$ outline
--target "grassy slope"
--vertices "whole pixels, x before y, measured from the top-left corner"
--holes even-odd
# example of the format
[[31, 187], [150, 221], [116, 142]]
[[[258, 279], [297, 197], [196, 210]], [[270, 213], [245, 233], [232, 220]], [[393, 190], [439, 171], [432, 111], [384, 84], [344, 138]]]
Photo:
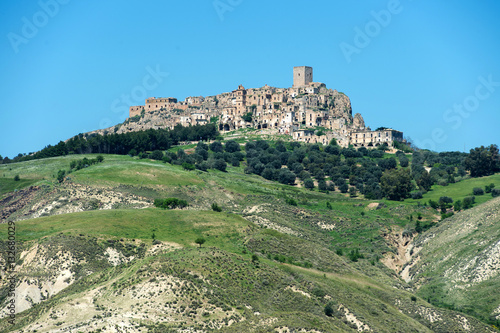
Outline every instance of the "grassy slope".
[[[429, 308], [425, 301], [412, 302], [409, 293], [392, 288], [349, 268], [338, 258], [333, 258], [345, 269], [328, 272], [299, 267], [261, 258], [258, 264], [253, 263], [249, 253], [242, 253], [242, 242], [251, 224], [236, 216], [223, 213], [182, 211], [163, 211], [156, 209], [126, 211], [101, 211], [72, 214], [17, 222], [17, 239], [26, 240], [44, 238], [43, 245], [53, 238], [65, 250], [72, 251], [72, 247], [85, 240], [77, 235], [83, 232], [88, 235], [107, 238], [135, 237], [148, 241], [150, 228], [156, 228], [157, 238], [185, 245], [183, 249], [152, 257], [145, 257], [115, 268], [105, 268], [81, 280], [48, 301], [18, 315], [18, 328], [38, 320], [53, 322], [54, 328], [62, 322], [73, 323], [68, 304], [83, 302], [87, 294], [101, 286], [107, 286], [105, 295], [93, 301], [97, 306], [117, 314], [127, 308], [126, 295], [135, 290], [134, 286], [166, 276], [173, 276], [196, 287], [187, 289], [176, 297], [180, 306], [199, 302], [216, 305], [230, 311], [236, 311], [234, 319], [244, 317], [248, 319], [233, 325], [225, 331], [254, 331], [257, 325], [262, 325], [262, 332], [271, 329], [261, 322], [265, 319], [273, 319], [272, 327], [307, 328], [328, 331], [350, 331], [350, 325], [337, 310], [332, 318], [326, 317], [323, 312], [325, 304], [331, 301], [335, 309], [342, 305], [373, 330], [380, 332], [392, 332], [396, 331], [417, 332], [429, 331], [424, 324], [439, 332], [451, 328], [459, 329], [456, 323], [438, 323], [433, 326], [424, 320], [418, 321], [414, 308]], [[185, 321], [170, 323], [166, 327], [177, 327], [199, 325], [192, 314], [200, 315], [201, 311], [186, 310], [186, 314], [181, 314]], [[205, 248], [197, 249], [192, 241], [198, 234], [204, 234], [209, 240]], [[305, 291], [309, 296], [288, 289], [290, 286]], [[159, 322], [144, 322], [160, 329]], [[207, 320], [217, 320], [216, 314], [208, 316]], [[288, 243], [292, 245], [295, 239], [289, 236]], [[1, 234], [5, 234], [5, 224], [0, 229]], [[161, 297], [157, 301], [169, 302]], [[202, 291], [192, 294], [192, 289]], [[59, 314], [49, 318], [49, 313]], [[137, 306], [129, 308], [137, 312]]]
[[[486, 185], [490, 185], [492, 183], [496, 185], [496, 187], [500, 187], [500, 173], [495, 175], [475, 178], [466, 179], [457, 183], [451, 184], [447, 186], [433, 185], [432, 190], [423, 195], [423, 199], [419, 199], [425, 201], [431, 200], [438, 201], [441, 196], [446, 196], [450, 197], [454, 200], [463, 200], [465, 197], [473, 195], [472, 190], [477, 187], [484, 189]], [[476, 196], [476, 203], [480, 204], [492, 199], [491, 194], [486, 193], [482, 196]], [[414, 200], [408, 199], [407, 202], [413, 202], [419, 200]]]
[[[120, 237], [135, 239], [151, 240], [154, 232], [155, 239], [162, 241], [173, 241], [185, 246], [194, 245], [194, 240], [201, 235], [209, 240], [207, 244], [234, 251], [239, 242], [241, 230], [249, 227], [250, 223], [237, 215], [207, 211], [170, 210], [152, 209], [143, 209], [141, 210], [112, 210], [96, 211], [59, 215], [24, 221], [16, 223], [17, 228], [17, 241], [31, 241], [59, 233], [75, 235], [82, 234], [97, 237]], [[0, 224], [0, 234], [6, 236], [7, 224]]]
[[435, 304], [448, 306], [481, 318], [485, 320], [491, 319], [496, 322], [494, 311], [500, 308], [500, 301], [498, 294], [500, 287], [500, 276], [497, 272], [500, 268], [500, 213], [500, 197], [487, 203], [456, 215], [443, 221], [440, 225], [424, 234], [416, 241], [417, 246], [425, 245], [419, 253], [420, 259], [410, 272], [413, 276], [414, 284], [421, 286], [417, 293], [422, 297], [429, 300]]
[[[112, 188], [126, 184], [129, 191], [154, 198], [161, 192], [198, 202], [207, 210], [212, 202], [219, 202], [225, 210], [233, 214], [218, 214], [206, 211], [173, 211], [169, 212], [153, 209], [134, 211], [121, 210], [90, 212], [20, 222], [21, 231], [25, 222], [26, 229], [18, 237], [32, 239], [56, 232], [73, 233], [92, 233], [109, 237], [141, 238], [150, 240], [153, 230], [157, 239], [177, 242], [189, 246], [197, 235], [202, 234], [208, 238], [207, 246], [214, 246], [239, 255], [245, 247], [263, 258], [285, 255], [295, 264], [313, 263], [312, 269], [326, 268], [328, 259], [337, 262], [330, 269], [346, 268], [342, 260], [332, 253], [340, 247], [345, 252], [358, 247], [366, 259], [355, 265], [379, 281], [387, 282], [387, 276], [382, 277], [385, 267], [375, 261], [384, 253], [391, 250], [381, 235], [392, 230], [402, 230], [409, 227], [414, 223], [407, 220], [409, 215], [420, 211], [425, 219], [432, 220], [434, 213], [427, 208], [418, 207], [410, 200], [403, 202], [385, 202], [388, 207], [378, 210], [367, 210], [368, 201], [349, 198], [338, 193], [326, 194], [283, 185], [265, 180], [255, 175], [245, 175], [241, 168], [229, 168], [227, 174], [212, 170], [208, 173], [184, 171], [181, 167], [145, 160], [139, 160], [124, 156], [105, 155], [105, 162], [71, 174], [72, 182], [91, 186]], [[20, 173], [21, 177], [53, 180], [58, 169], [67, 169], [71, 160], [79, 160], [86, 156], [68, 156], [59, 158], [19, 163], [0, 167], [0, 172], [8, 178]], [[280, 236], [264, 229], [242, 237], [241, 228], [249, 227], [247, 222], [234, 214], [239, 214], [249, 218], [248, 209], [255, 206], [268, 207], [254, 216], [274, 221], [301, 235], [300, 240], [294, 236]], [[430, 194], [440, 196], [461, 183], [445, 187], [437, 186]], [[213, 237], [214, 232], [213, 225], [219, 222], [226, 226], [214, 231], [226, 235], [225, 239]], [[333, 231], [318, 229], [318, 222], [336, 225]], [[298, 207], [289, 206], [284, 202], [287, 197], [296, 198], [299, 203]], [[481, 179], [487, 184], [497, 181], [497, 175]], [[470, 191], [478, 185], [471, 180], [465, 187]], [[326, 208], [327, 201], [333, 205], [332, 211]], [[277, 261], [264, 259], [271, 265], [275, 265]], [[329, 251], [333, 251], [323, 258], [314, 260]], [[41, 221], [45, 222], [43, 227], [36, 224]], [[369, 261], [374, 261], [376, 266], [370, 266]], [[302, 241], [303, 246], [293, 247]], [[90, 220], [95, 229], [89, 227]], [[234, 226], [228, 229], [227, 224]]]

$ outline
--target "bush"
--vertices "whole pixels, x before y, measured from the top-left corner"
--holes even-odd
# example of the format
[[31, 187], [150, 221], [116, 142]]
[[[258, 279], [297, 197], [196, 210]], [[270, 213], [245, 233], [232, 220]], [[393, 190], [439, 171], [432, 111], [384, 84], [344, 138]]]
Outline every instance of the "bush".
[[205, 173], [208, 169], [209, 168], [207, 162], [200, 162], [202, 163], [198, 163], [195, 165], [196, 169], [203, 171], [205, 171]]
[[222, 208], [220, 206], [219, 207], [217, 203], [212, 203], [211, 208], [213, 211], [218, 212], [222, 212]]
[[350, 254], [349, 252], [349, 257], [351, 261], [356, 262], [360, 259], [364, 258], [364, 256], [363, 255], [359, 253], [359, 249], [354, 249], [356, 250], [351, 250]]
[[62, 183], [64, 179], [66, 172], [65, 170], [59, 170], [57, 175], [57, 179], [59, 183]]
[[340, 185], [339, 188], [340, 192], [343, 193], [347, 193], [349, 189], [349, 186], [345, 183], [344, 183]]
[[355, 187], [350, 187], [349, 190], [349, 194], [351, 198], [356, 197], [357, 192]]
[[429, 200], [429, 206], [434, 209], [437, 209], [438, 207], [438, 203], [432, 200]]
[[331, 304], [332, 303], [329, 303], [325, 305], [324, 312], [326, 316], [331, 317], [333, 316], [334, 312], [334, 310]]
[[233, 153], [239, 151], [240, 151], [240, 146], [237, 142], [233, 140], [230, 140], [226, 142], [225, 147], [224, 147], [226, 152]]
[[492, 197], [496, 197], [500, 196], [500, 189], [491, 189], [491, 193]]
[[14, 181], [20, 181], [20, 176], [19, 175], [15, 175], [14, 177]]
[[162, 160], [164, 155], [162, 151], [158, 150], [156, 150], [151, 153], [150, 158], [154, 160]]
[[484, 190], [481, 188], [474, 188], [473, 191], [473, 195], [484, 195]]
[[400, 158], [400, 166], [403, 167], [408, 167], [409, 163], [409, 159], [405, 156], [404, 156]]
[[288, 169], [284, 168], [285, 169], [279, 169], [277, 172], [277, 179], [280, 183], [284, 184], [293, 185], [295, 184], [296, 176], [295, 174]]
[[472, 207], [475, 202], [475, 197], [473, 196], [469, 196], [464, 198], [462, 203], [463, 209], [468, 209]]
[[209, 145], [210, 150], [214, 152], [224, 152], [223, 147], [220, 141], [215, 141]]
[[423, 198], [423, 194], [422, 191], [415, 191], [410, 193], [410, 197], [413, 199], [421, 199]]
[[291, 198], [287, 198], [286, 201], [286, 203], [293, 206], [297, 206], [297, 201], [295, 199]]
[[188, 206], [188, 204], [186, 200], [184, 200], [176, 198], [167, 198], [165, 199], [155, 199], [154, 202], [155, 207], [166, 209], [184, 208]]
[[182, 167], [186, 170], [190, 170], [188, 171], [195, 170], [195, 166], [192, 164], [187, 162], [183, 162], [182, 165]]
[[314, 189], [314, 181], [310, 178], [304, 180], [304, 187], [308, 189]]
[[226, 170], [227, 164], [224, 159], [216, 159], [214, 163], [214, 168], [221, 171], [225, 172]]
[[485, 193], [491, 193], [492, 189], [494, 189], [495, 186], [492, 182], [490, 185], [486, 185], [485, 188]]

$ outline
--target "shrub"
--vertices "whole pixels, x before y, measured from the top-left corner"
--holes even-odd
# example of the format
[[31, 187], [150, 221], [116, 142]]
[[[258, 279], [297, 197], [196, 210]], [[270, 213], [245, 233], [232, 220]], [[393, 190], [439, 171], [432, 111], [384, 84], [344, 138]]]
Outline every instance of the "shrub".
[[491, 192], [492, 197], [496, 197], [500, 196], [500, 189], [492, 189]]
[[475, 197], [473, 196], [469, 196], [464, 198], [462, 203], [463, 209], [468, 209], [472, 207], [475, 202]]
[[195, 170], [195, 166], [192, 164], [187, 162], [183, 162], [182, 165], [182, 167], [186, 170]]
[[333, 316], [334, 312], [334, 310], [331, 304], [332, 303], [329, 303], [325, 305], [324, 312], [326, 316], [331, 317]]
[[214, 163], [214, 168], [223, 172], [227, 171], [226, 170], [227, 164], [224, 159], [216, 159]]
[[354, 249], [356, 250], [351, 250], [350, 254], [349, 252], [349, 257], [351, 261], [356, 262], [361, 258], [361, 259], [365, 257], [363, 255], [359, 253], [359, 249]]
[[164, 155], [162, 151], [158, 150], [156, 150], [151, 153], [150, 158], [154, 160], [162, 160]]
[[481, 188], [474, 188], [473, 191], [473, 195], [484, 195], [484, 190]]
[[223, 152], [223, 147], [220, 141], [215, 141], [209, 145], [210, 150], [212, 150], [214, 152]]
[[343, 254], [343, 250], [340, 248], [336, 250], [336, 254], [339, 256], [342, 256]]
[[432, 200], [429, 200], [429, 206], [434, 209], [437, 209], [438, 207], [438, 203]]
[[14, 177], [14, 181], [19, 181], [20, 180], [20, 176], [19, 175], [15, 175]]
[[405, 156], [404, 156], [400, 158], [400, 166], [403, 167], [408, 167], [409, 163], [409, 159]]
[[217, 203], [212, 203], [211, 208], [213, 211], [218, 212], [222, 212], [222, 208], [220, 206], [219, 207]]
[[485, 193], [491, 193], [492, 189], [494, 189], [495, 186], [492, 182], [490, 185], [486, 185], [485, 188]]
[[304, 180], [304, 187], [308, 189], [314, 189], [314, 181], [310, 178]]
[[207, 171], [208, 169], [208, 164], [205, 162], [200, 162], [202, 163], [197, 163], [195, 167], [196, 167], [196, 169], [203, 171]]
[[184, 208], [188, 206], [188, 204], [186, 200], [184, 200], [176, 198], [167, 198], [165, 199], [155, 199], [154, 202], [155, 207], [166, 209]]
[[340, 192], [343, 193], [347, 193], [349, 189], [349, 186], [345, 183], [344, 183], [340, 185], [339, 188]]
[[279, 169], [277, 172], [277, 179], [280, 183], [290, 185], [295, 185], [296, 175], [288, 169], [284, 168], [285, 169]]
[[416, 192], [411, 192], [410, 195], [412, 199], [421, 199], [423, 198], [423, 194], [422, 191], [414, 191]]
[[286, 203], [293, 206], [297, 206], [297, 201], [295, 199], [291, 198], [287, 198], [286, 201]]
[[233, 140], [230, 140], [226, 142], [225, 147], [224, 147], [226, 152], [233, 153], [239, 151], [240, 151], [240, 146], [237, 142]]
[[57, 175], [57, 179], [59, 183], [62, 183], [64, 179], [66, 172], [65, 170], [59, 170]]

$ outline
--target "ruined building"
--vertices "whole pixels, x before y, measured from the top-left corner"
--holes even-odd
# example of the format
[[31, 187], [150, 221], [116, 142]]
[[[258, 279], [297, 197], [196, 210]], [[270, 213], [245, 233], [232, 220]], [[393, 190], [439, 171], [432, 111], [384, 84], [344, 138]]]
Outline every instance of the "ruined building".
[[144, 105], [130, 107], [129, 118], [123, 125], [110, 129], [118, 133], [156, 128], [172, 128], [177, 125], [188, 126], [213, 122], [217, 123], [219, 130], [225, 132], [249, 128], [257, 129], [270, 134], [281, 134], [290, 135], [293, 139], [305, 142], [328, 144], [332, 138], [336, 139], [339, 145], [346, 147], [350, 145], [370, 147], [379, 145], [384, 142], [391, 144], [394, 140], [403, 141], [403, 133], [393, 130], [388, 130], [381, 132], [372, 132], [365, 124], [361, 114], [356, 114], [353, 118], [350, 99], [344, 94], [336, 90], [328, 89], [324, 83], [313, 82], [313, 67], [301, 66], [293, 68], [293, 86], [289, 88], [277, 88], [266, 85], [260, 88], [247, 89], [241, 85], [231, 92], [205, 97], [189, 97], [180, 102], [175, 98], [147, 98]]

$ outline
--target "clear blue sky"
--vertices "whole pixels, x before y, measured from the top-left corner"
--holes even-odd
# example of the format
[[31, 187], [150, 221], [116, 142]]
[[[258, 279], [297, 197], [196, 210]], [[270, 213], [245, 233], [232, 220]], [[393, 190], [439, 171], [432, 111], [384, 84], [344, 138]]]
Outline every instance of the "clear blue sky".
[[400, 130], [422, 147], [439, 151], [468, 149], [481, 145], [500, 144], [500, 1], [437, 1], [433, 0], [369, 1], [280, 1], [242, 0], [148, 1], [44, 0], [39, 1], [1, 1], [0, 37], [0, 154], [5, 157], [39, 150], [80, 133], [117, 124], [125, 121], [129, 104], [144, 104], [144, 97], [175, 97], [181, 100], [188, 96], [206, 96], [233, 90], [241, 83], [248, 88], [266, 85], [289, 88], [292, 84], [292, 67], [305, 65], [314, 67], [314, 80], [345, 93], [351, 98], [353, 113], [361, 113], [370, 127], [388, 126]]

